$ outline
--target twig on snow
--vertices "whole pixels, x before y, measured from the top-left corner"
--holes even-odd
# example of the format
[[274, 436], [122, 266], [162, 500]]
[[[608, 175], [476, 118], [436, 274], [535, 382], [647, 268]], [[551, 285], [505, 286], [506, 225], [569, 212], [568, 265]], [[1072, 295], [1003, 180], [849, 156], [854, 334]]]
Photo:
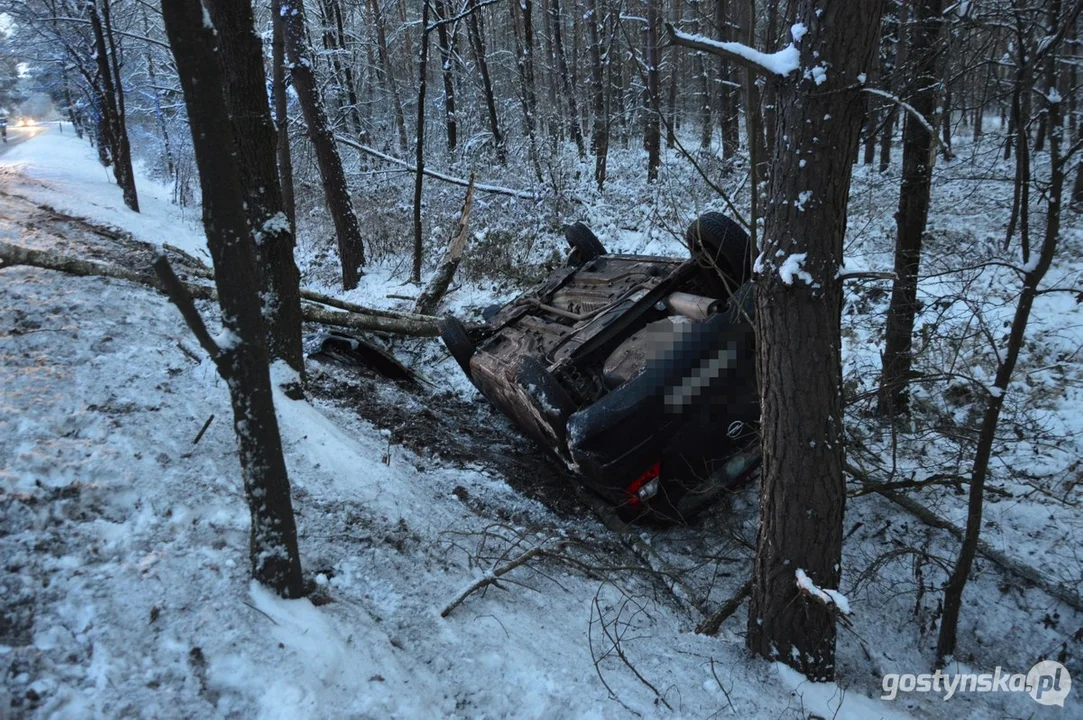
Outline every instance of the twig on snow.
[[544, 554], [557, 554], [566, 547], [568, 541], [562, 540], [547, 548], [544, 544], [531, 548], [504, 565], [497, 567], [474, 582], [460, 594], [440, 612], [440, 616], [445, 618], [468, 597], [472, 594], [490, 585], [495, 585], [499, 578], [535, 558]]

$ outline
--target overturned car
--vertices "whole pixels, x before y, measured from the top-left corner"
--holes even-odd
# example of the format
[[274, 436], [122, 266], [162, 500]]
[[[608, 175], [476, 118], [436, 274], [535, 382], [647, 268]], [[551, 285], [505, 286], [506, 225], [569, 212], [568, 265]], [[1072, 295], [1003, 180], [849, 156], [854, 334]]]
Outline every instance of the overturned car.
[[571, 250], [566, 266], [503, 307], [489, 310], [483, 327], [470, 332], [452, 316], [441, 321], [441, 338], [474, 385], [497, 408], [573, 471], [585, 486], [609, 500], [625, 520], [656, 519], [678, 521], [689, 518], [725, 490], [747, 479], [759, 466], [758, 417], [752, 316], [750, 241], [739, 224], [719, 213], [706, 213], [691, 224], [686, 233], [691, 259], [607, 254], [602, 243], [581, 222], [564, 228]]

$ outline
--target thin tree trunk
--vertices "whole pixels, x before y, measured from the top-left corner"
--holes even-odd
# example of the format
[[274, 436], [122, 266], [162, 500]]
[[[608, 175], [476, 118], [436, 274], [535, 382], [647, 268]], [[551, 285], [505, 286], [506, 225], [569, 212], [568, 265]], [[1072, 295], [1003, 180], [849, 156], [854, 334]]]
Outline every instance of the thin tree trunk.
[[[1061, 198], [1065, 181], [1066, 158], [1060, 156], [1060, 132], [1049, 133], [1051, 165], [1044, 239], [1036, 267], [1024, 276], [1023, 287], [1012, 323], [1006, 350], [997, 370], [992, 389], [987, 399], [970, 479], [966, 530], [958, 559], [945, 588], [943, 611], [937, 645], [937, 661], [940, 666], [956, 651], [958, 622], [963, 593], [978, 547], [982, 525], [984, 490], [1000, 415], [1019, 355], [1024, 344], [1027, 326], [1039, 286], [1053, 261], [1059, 239], [1061, 215]], [[1059, 131], [1060, 118], [1059, 103], [1048, 103], [1048, 113]]]
[[446, 6], [443, 0], [435, 0], [435, 7], [436, 19], [439, 24], [437, 29], [444, 91], [445, 122], [449, 155], [454, 153], [457, 145], [457, 137], [458, 131], [456, 111], [454, 78], [453, 71], [453, 48], [449, 34], [447, 25], [441, 22], [447, 18]]
[[[907, 113], [904, 121], [902, 182], [900, 191], [894, 264], [895, 276], [886, 324], [886, 339], [879, 393], [878, 408], [881, 413], [891, 415], [909, 412], [909, 382], [912, 364], [912, 338], [917, 299], [917, 289], [922, 246], [930, 205], [932, 172], [935, 159], [933, 134], [926, 123]], [[910, 105], [925, 118], [931, 118], [936, 110], [939, 94], [937, 88], [940, 38], [943, 21], [943, 0], [917, 0], [911, 7], [907, 56], [912, 60], [908, 69], [915, 90], [909, 98]]]
[[[721, 56], [718, 60], [719, 72], [718, 80], [719, 86], [719, 116], [722, 139], [723, 158], [729, 159], [735, 156], [739, 148], [739, 104], [735, 86], [731, 74], [731, 63]], [[715, 23], [719, 39], [723, 41], [730, 41], [732, 37], [728, 7], [733, 0], [716, 0]]]
[[[209, 249], [213, 259], [223, 326], [236, 341], [219, 346], [211, 339], [190, 300], [182, 290], [172, 296], [205, 349], [209, 352], [230, 391], [245, 491], [251, 513], [250, 558], [253, 577], [287, 598], [300, 597], [304, 591], [289, 484], [274, 407], [262, 324], [254, 248], [245, 211], [240, 177], [232, 158], [234, 147], [215, 54], [214, 31], [204, 25], [203, 7], [195, 0], [162, 0], [162, 13], [184, 93], [203, 193], [203, 215]], [[163, 279], [173, 273], [162, 258], [157, 266]]]
[[660, 119], [661, 111], [659, 53], [658, 43], [661, 26], [661, 13], [658, 0], [646, 0], [647, 22], [645, 28], [645, 58], [647, 82], [646, 89], [646, 116], [644, 140], [644, 147], [648, 155], [647, 181], [652, 183], [657, 179], [660, 162]]
[[429, 12], [429, 4], [427, 0], [422, 0], [422, 25], [419, 67], [419, 80], [417, 106], [416, 166], [413, 205], [413, 233], [414, 237], [412, 281], [420, 285], [423, 253], [422, 222], [421, 218], [424, 169], [425, 100], [427, 85], [427, 71], [429, 40], [429, 33], [424, 29], [428, 26]]
[[230, 111], [230, 128], [236, 150], [234, 157], [244, 196], [246, 213], [254, 240], [267, 354], [271, 361], [282, 360], [300, 375], [304, 375], [299, 287], [300, 277], [293, 255], [294, 241], [284, 210], [275, 159], [275, 128], [271, 119], [265, 83], [262, 43], [254, 31], [254, 18], [250, 4], [231, 0], [205, 0], [218, 40], [218, 56], [225, 98]]
[[[700, 139], [700, 150], [705, 151], [709, 150], [713, 133], [709, 65], [705, 60], [704, 53], [696, 50], [692, 56], [692, 70], [697, 110], [701, 130]], [[689, 30], [694, 34], [700, 34], [700, 18], [702, 11], [700, 0], [692, 0], [692, 21]]]
[[482, 10], [478, 5], [479, 0], [471, 0], [472, 4], [471, 11], [467, 18], [468, 34], [473, 54], [481, 76], [484, 96], [495, 153], [498, 161], [502, 164], [506, 163], [507, 157], [504, 136], [501, 130], [489, 71], [485, 44], [484, 40]]
[[570, 133], [576, 145], [580, 159], [585, 158], [585, 145], [582, 131], [574, 81], [574, 73], [570, 72], [566, 57], [561, 28], [562, 18], [560, 9], [559, 0], [550, 0], [553, 43], [564, 93], [569, 105], [568, 122]]
[[[864, 105], [850, 79], [868, 70], [873, 58], [882, 2], [878, 0], [851, 0], [824, 5], [814, 0], [800, 0], [796, 17], [809, 28], [800, 43], [801, 65], [794, 76], [780, 82], [776, 146], [789, 149], [779, 153], [771, 175], [756, 296], [757, 355], [762, 402], [762, 489], [747, 642], [753, 653], [789, 664], [814, 681], [833, 679], [835, 671], [835, 617], [828, 607], [799, 593], [795, 573], [800, 568], [821, 588], [838, 588], [841, 572], [842, 522], [845, 500], [841, 382], [841, 332], [842, 283], [838, 271], [842, 261], [848, 193]], [[810, 70], [824, 62], [834, 70], [817, 86]], [[783, 271], [796, 263], [802, 269], [795, 275]]]
[[398, 133], [400, 152], [404, 154], [408, 151], [408, 141], [403, 107], [393, 72], [387, 41], [384, 21], [380, 6], [380, 0], [369, 0], [377, 37], [378, 51], [385, 88], [390, 93], [394, 118]]
[[[359, 98], [355, 79], [351, 54], [347, 54], [344, 69], [347, 97], [349, 104], [349, 112], [348, 116], [351, 120], [351, 124], [356, 135], [365, 141], [366, 137], [365, 125], [362, 119], [359, 104]], [[337, 29], [338, 46], [341, 51], [346, 53], [347, 49], [341, 5], [337, 0], [331, 0], [331, 5]]]
[[360, 229], [351, 201], [344, 171], [317, 87], [311, 58], [306, 45], [303, 2], [299, 0], [281, 0], [285, 46], [294, 88], [301, 104], [310, 139], [314, 147], [327, 205], [336, 229], [344, 289], [350, 290], [358, 286], [361, 268], [365, 261]]
[[[154, 99], [154, 108], [156, 123], [163, 142], [164, 153], [167, 165], [167, 171], [171, 180], [175, 180], [175, 164], [170, 137], [161, 104], [161, 96], [158, 85], [153, 55], [148, 45], [145, 52], [145, 58], [147, 73]], [[150, 36], [150, 23], [144, 6], [142, 10], [142, 23], [145, 36]]]
[[516, 63], [520, 87], [520, 98], [523, 112], [524, 126], [528, 141], [530, 159], [538, 181], [543, 181], [543, 175], [536, 142], [536, 100], [533, 49], [532, 0], [509, 0], [516, 53]]
[[118, 90], [120, 81], [119, 75], [114, 78], [115, 62], [111, 65], [102, 23], [95, 3], [88, 3], [87, 7], [95, 43], [95, 53], [101, 87], [101, 110], [105, 125], [106, 134], [110, 142], [111, 156], [115, 180], [121, 188], [125, 205], [134, 212], [139, 212], [139, 205], [134, 176], [130, 148], [123, 111], [122, 90]]
[[590, 42], [591, 78], [591, 86], [593, 102], [593, 119], [591, 141], [591, 150], [595, 157], [595, 165], [594, 178], [599, 190], [602, 190], [605, 181], [609, 140], [609, 125], [606, 107], [605, 69], [602, 62], [603, 52], [601, 34], [599, 27], [599, 0], [590, 0], [589, 17], [587, 23]]
[[285, 58], [284, 27], [282, 19], [282, 0], [272, 0], [272, 91], [274, 102], [277, 164], [284, 211], [287, 217], [291, 235], [296, 238], [296, 211], [292, 164], [288, 127], [288, 102]]

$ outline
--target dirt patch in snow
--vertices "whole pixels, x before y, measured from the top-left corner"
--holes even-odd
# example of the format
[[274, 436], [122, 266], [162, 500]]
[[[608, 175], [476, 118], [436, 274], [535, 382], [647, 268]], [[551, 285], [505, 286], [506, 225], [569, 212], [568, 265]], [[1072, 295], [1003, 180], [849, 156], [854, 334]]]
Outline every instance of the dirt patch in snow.
[[[383, 431], [389, 440], [388, 453], [394, 453], [397, 446], [405, 447], [422, 457], [435, 455], [445, 464], [489, 471], [503, 478], [518, 492], [543, 504], [564, 519], [590, 513], [579, 501], [574, 478], [552, 458], [523, 436], [504, 418], [483, 402], [470, 402], [452, 392], [411, 389], [385, 380], [366, 368], [310, 357], [308, 392], [310, 399], [345, 409]], [[463, 488], [456, 488], [456, 496], [468, 506], [476, 506]]]

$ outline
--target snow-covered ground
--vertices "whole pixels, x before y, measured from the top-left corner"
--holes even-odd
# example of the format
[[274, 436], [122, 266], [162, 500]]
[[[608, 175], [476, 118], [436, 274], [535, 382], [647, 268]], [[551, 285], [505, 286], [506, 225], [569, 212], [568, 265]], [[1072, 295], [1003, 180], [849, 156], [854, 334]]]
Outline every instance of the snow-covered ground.
[[[878, 700], [886, 672], [930, 672], [938, 593], [927, 590], [936, 567], [914, 561], [919, 550], [951, 563], [957, 544], [875, 495], [856, 498], [848, 508], [843, 587], [853, 611], [853, 632], [839, 630], [839, 682], [813, 685], [784, 667], [751, 658], [743, 648], [745, 609], [727, 621], [717, 639], [693, 633], [700, 616], [690, 600], [724, 601], [749, 573], [748, 551], [726, 540], [727, 529], [749, 538], [756, 502], [749, 489], [694, 527], [644, 533], [662, 564], [687, 570], [684, 586], [673, 588], [596, 520], [560, 514], [512, 489], [499, 471], [393, 445], [396, 435], [361, 417], [346, 402], [277, 400], [306, 576], [320, 587], [311, 599], [283, 601], [247, 580], [247, 524], [226, 390], [164, 297], [126, 282], [13, 266], [0, 273], [0, 716], [69, 717], [774, 717], [1082, 717], [1078, 689], [1064, 708], [1040, 706], [1024, 694], [903, 695], [891, 702]], [[51, 219], [36, 203], [124, 230], [141, 241], [175, 244], [199, 256], [203, 243], [196, 212], [172, 207], [168, 190], [139, 174], [142, 214], [129, 213], [88, 144], [52, 130], [0, 157], [0, 240], [69, 251], [125, 242]], [[1038, 657], [1063, 657], [1072, 671], [1080, 669], [1083, 617], [1045, 594], [981, 562], [967, 591], [960, 643], [968, 672], [1025, 672]], [[990, 507], [989, 542], [1079, 586], [1080, 520], [1077, 485], [1074, 506], [1017, 494]], [[439, 612], [473, 581], [532, 546], [564, 548], [508, 574], [499, 587], [469, 597], [445, 619]], [[1078, 453], [1078, 383], [1044, 405], [1045, 420], [1069, 432], [1066, 454]], [[878, 325], [871, 305], [848, 323], [848, 365], [867, 363]], [[1078, 351], [1080, 311], [1068, 303], [1049, 307], [1044, 332]], [[437, 389], [375, 391], [364, 402], [386, 402], [388, 392], [407, 409], [438, 403]], [[373, 271], [350, 299], [385, 300], [395, 273]], [[432, 344], [412, 349], [438, 384], [453, 375]], [[876, 178], [858, 175], [855, 208], [875, 208]], [[862, 266], [879, 267], [885, 243], [853, 246]], [[483, 301], [493, 290], [465, 288], [461, 305]], [[885, 231], [870, 219], [854, 236], [868, 238]], [[948, 497], [942, 510], [957, 521], [961, 500]], [[346, 372], [312, 362], [314, 375]], [[197, 445], [193, 440], [211, 415], [215, 417]]]

